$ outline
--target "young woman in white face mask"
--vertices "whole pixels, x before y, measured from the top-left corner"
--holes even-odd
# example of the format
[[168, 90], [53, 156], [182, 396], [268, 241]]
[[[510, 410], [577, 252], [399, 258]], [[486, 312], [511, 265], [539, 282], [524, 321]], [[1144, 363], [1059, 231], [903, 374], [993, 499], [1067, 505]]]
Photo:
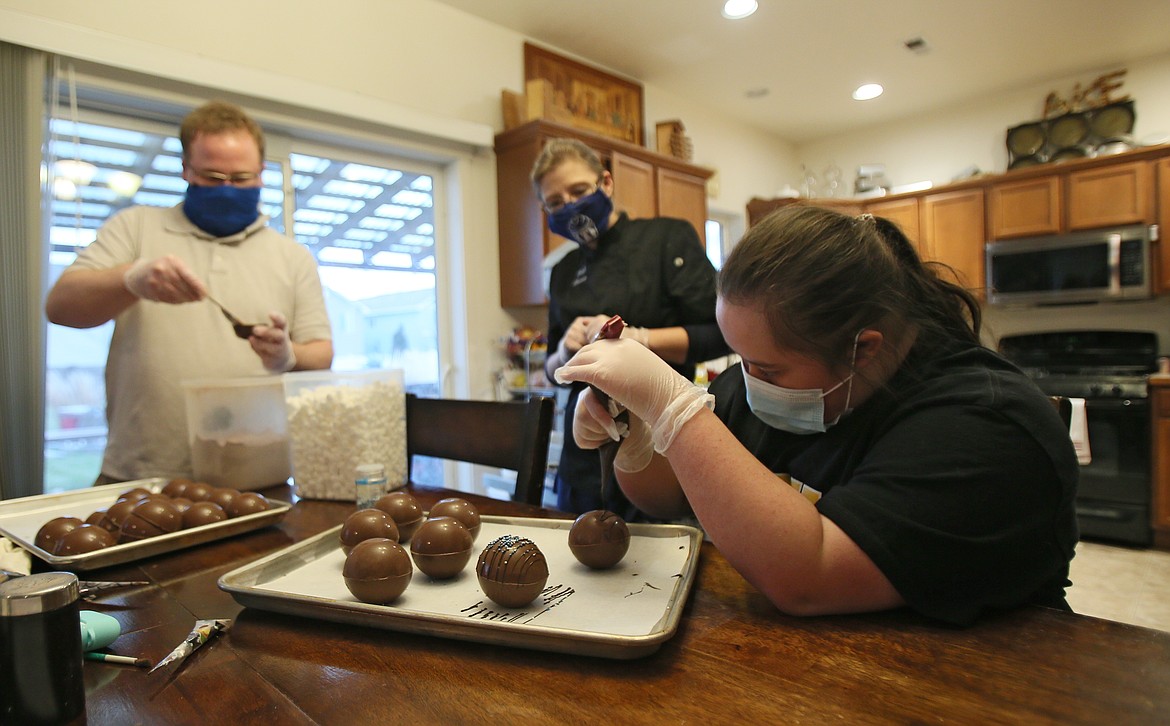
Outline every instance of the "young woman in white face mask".
[[[627, 340], [604, 341], [584, 347], [557, 375], [559, 380], [590, 382], [626, 406], [631, 414], [628, 435], [617, 457], [618, 481], [631, 502], [662, 517], [693, 513], [727, 559], [783, 612], [808, 615], [910, 607], [930, 618], [969, 625], [985, 612], [1035, 604], [1063, 608], [1069, 563], [1077, 537], [1073, 500], [1078, 469], [1068, 433], [1047, 398], [1016, 368], [979, 342], [979, 304], [971, 294], [920, 261], [911, 243], [887, 220], [795, 206], [772, 215], [753, 228], [735, 248], [719, 276], [718, 322], [727, 342], [743, 359], [703, 391]], [[581, 395], [573, 422], [574, 437], [583, 448], [598, 446], [618, 432], [592, 394]]]

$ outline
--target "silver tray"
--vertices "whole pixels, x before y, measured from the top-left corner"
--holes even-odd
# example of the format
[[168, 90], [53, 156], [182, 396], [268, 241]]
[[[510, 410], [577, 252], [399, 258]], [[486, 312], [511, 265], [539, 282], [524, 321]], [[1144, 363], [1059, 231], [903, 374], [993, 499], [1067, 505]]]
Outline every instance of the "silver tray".
[[[674, 635], [695, 576], [703, 534], [697, 528], [679, 525], [630, 524], [631, 547], [619, 565], [607, 570], [590, 570], [575, 560], [566, 541], [573, 521], [484, 516], [468, 565], [454, 580], [433, 580], [416, 569], [404, 594], [388, 606], [360, 603], [346, 589], [342, 575], [344, 556], [339, 545], [339, 526], [222, 575], [218, 585], [244, 606], [335, 622], [500, 645], [628, 660], [649, 655]], [[506, 533], [530, 538], [547, 558], [550, 574], [544, 593], [526, 607], [513, 609], [500, 607], [481, 592], [474, 565], [485, 544]]]
[[274, 524], [284, 517], [291, 505], [287, 503], [269, 499], [269, 510], [124, 544], [118, 544], [88, 553], [68, 556], [57, 556], [35, 546], [36, 532], [48, 521], [59, 516], [73, 516], [84, 520], [95, 510], [113, 504], [121, 492], [138, 486], [157, 493], [167, 483], [167, 479], [151, 478], [85, 488], [81, 490], [19, 498], [0, 502], [0, 533], [38, 558], [59, 569], [80, 572], [121, 564], [221, 539]]

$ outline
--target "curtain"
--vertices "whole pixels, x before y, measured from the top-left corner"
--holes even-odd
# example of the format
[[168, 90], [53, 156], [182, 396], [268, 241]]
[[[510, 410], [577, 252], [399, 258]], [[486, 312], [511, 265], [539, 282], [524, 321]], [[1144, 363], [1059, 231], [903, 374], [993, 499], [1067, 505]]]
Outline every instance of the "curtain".
[[45, 53], [0, 41], [0, 155], [0, 358], [0, 499], [40, 494], [43, 487], [45, 321], [43, 311], [43, 284], [46, 256], [42, 207], [42, 184], [40, 175], [46, 119], [44, 108], [47, 60]]

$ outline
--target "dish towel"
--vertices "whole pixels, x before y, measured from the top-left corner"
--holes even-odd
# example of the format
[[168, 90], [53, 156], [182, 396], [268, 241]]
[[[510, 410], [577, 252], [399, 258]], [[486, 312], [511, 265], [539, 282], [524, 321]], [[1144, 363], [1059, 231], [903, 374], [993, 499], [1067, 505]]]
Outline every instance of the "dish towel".
[[1091, 463], [1091, 454], [1089, 442], [1086, 412], [1085, 407], [1085, 398], [1069, 397], [1072, 408], [1070, 420], [1070, 437], [1073, 443], [1079, 464], [1083, 466]]

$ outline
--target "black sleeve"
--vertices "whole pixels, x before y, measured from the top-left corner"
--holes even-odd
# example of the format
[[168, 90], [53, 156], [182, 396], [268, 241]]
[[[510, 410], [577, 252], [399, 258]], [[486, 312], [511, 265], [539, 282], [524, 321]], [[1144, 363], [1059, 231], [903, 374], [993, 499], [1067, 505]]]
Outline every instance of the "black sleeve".
[[689, 337], [688, 362], [697, 363], [728, 355], [731, 351], [725, 341], [722, 333], [716, 323], [703, 323], [683, 326]]
[[716, 272], [707, 256], [701, 240], [690, 223], [683, 220], [669, 220], [672, 224], [662, 260], [667, 267], [668, 294], [689, 337], [688, 363], [696, 363], [725, 355], [730, 352], [715, 321], [716, 283]]

